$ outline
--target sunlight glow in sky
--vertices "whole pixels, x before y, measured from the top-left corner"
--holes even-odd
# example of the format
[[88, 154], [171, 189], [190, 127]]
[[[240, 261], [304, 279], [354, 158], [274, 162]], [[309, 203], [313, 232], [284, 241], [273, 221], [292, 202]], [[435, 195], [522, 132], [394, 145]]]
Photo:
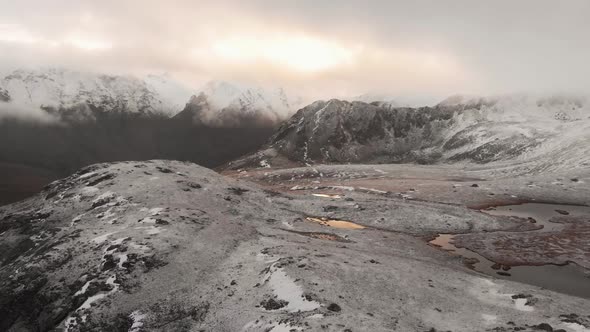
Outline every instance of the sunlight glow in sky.
[[368, 93], [382, 93], [396, 95], [425, 95], [442, 98], [452, 94], [492, 94], [531, 91], [570, 92], [587, 91], [590, 84], [590, 43], [588, 39], [590, 0], [570, 0], [559, 2], [548, 0], [501, 0], [485, 3], [469, 0], [432, 1], [360, 0], [308, 0], [286, 1], [256, 0], [243, 1], [235, 0], [196, 1], [188, 0], [100, 0], [20, 0], [4, 3], [0, 15], [0, 71], [29, 66], [64, 66], [71, 69], [87, 70], [118, 74], [166, 73], [194, 87], [209, 80], [224, 80], [283, 87], [297, 92], [314, 93], [316, 98], [340, 97]]
[[266, 37], [237, 36], [214, 42], [211, 48], [212, 53], [225, 61], [238, 64], [250, 64], [260, 62], [267, 63], [278, 66], [283, 66], [295, 72], [316, 72], [345, 65], [353, 64], [356, 55], [360, 52], [360, 47], [348, 48], [333, 42], [312, 37], [284, 34], [280, 36]]

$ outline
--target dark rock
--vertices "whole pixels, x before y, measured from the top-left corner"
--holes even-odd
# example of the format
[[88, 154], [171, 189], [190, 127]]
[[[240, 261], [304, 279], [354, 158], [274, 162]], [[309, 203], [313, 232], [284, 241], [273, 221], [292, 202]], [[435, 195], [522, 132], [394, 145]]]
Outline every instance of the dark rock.
[[203, 187], [199, 184], [194, 182], [187, 182], [187, 186], [194, 189], [199, 189]]
[[249, 191], [248, 189], [245, 189], [237, 187], [231, 187], [227, 189], [234, 194], [239, 196]]
[[477, 184], [472, 184], [471, 187], [472, 187], [476, 188], [480, 186]]
[[546, 323], [542, 323], [532, 327], [535, 328], [535, 329], [541, 331], [554, 332], [554, 330], [552, 326]]
[[278, 300], [278, 301], [272, 298], [262, 302], [259, 304], [267, 310], [277, 310], [282, 308], [288, 305], [289, 302], [282, 300]]
[[571, 214], [567, 211], [559, 209], [556, 209], [555, 211], [560, 214], [563, 215], [568, 215]]
[[324, 206], [323, 209], [324, 212], [332, 212], [338, 210], [338, 207], [337, 206], [333, 206], [329, 205], [331, 206]]
[[162, 173], [169, 174], [169, 173], [173, 173], [174, 172], [170, 169], [158, 166], [157, 168], [156, 166], [157, 170], [158, 170]]
[[337, 304], [336, 303], [332, 303], [326, 308], [330, 311], [335, 312], [339, 312], [341, 311], [341, 307]]
[[112, 269], [117, 266], [117, 265], [112, 255], [108, 254], [110, 255], [106, 255], [103, 257], [104, 261], [102, 264], [101, 269], [104, 271]]
[[108, 173], [106, 174], [101, 176], [88, 182], [87, 185], [88, 186], [94, 186], [104, 181], [110, 180], [114, 178], [115, 178], [115, 174], [112, 174]]

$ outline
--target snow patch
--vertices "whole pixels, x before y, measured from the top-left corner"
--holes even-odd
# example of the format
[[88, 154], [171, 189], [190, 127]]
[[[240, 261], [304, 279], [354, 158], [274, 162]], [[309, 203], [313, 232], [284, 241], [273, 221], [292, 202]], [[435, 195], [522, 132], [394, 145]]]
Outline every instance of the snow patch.
[[138, 310], [136, 310], [129, 315], [129, 317], [132, 321], [133, 322], [131, 328], [127, 331], [130, 332], [140, 332], [144, 324], [143, 321], [147, 318], [147, 314], [143, 314]]
[[304, 296], [302, 287], [296, 284], [287, 274], [283, 268], [277, 267], [277, 263], [273, 263], [269, 268], [269, 272], [265, 275], [264, 280], [271, 288], [278, 299], [289, 302], [288, 304], [284, 309], [291, 312], [306, 311], [314, 310], [320, 307], [320, 303], [306, 300]]

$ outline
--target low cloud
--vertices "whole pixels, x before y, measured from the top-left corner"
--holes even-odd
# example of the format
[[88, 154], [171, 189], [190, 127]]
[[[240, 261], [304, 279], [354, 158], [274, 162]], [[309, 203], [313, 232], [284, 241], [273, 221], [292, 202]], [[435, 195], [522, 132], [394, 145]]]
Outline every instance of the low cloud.
[[18, 105], [11, 103], [0, 102], [0, 122], [7, 120], [18, 120], [37, 123], [42, 124], [57, 124], [61, 121], [55, 116], [42, 109], [31, 106], [25, 105]]
[[13, 68], [20, 66], [59, 66], [118, 74], [138, 74], [167, 72], [195, 87], [211, 79], [247, 81], [258, 84], [277, 85], [318, 98], [341, 97], [371, 92], [405, 95], [443, 96], [456, 93], [493, 94], [521, 91], [554, 91], [587, 92], [590, 85], [590, 45], [588, 41], [590, 2], [585, 0], [553, 1], [548, 0], [496, 1], [484, 3], [468, 0], [431, 1], [351, 0], [328, 1], [304, 0], [291, 2], [263, 0], [242, 1], [232, 0], [200, 1], [179, 0], [166, 2], [151, 0], [114, 1], [22, 0], [4, 4], [0, 16], [0, 66]]

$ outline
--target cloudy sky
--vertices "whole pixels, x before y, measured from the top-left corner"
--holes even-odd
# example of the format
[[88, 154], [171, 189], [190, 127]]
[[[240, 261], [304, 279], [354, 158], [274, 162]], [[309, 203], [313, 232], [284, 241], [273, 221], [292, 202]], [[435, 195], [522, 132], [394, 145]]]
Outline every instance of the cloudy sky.
[[444, 96], [457, 93], [476, 94], [492, 94], [518, 92], [588, 92], [590, 85], [590, 1], [584, 0], [515, 0], [489, 1], [459, 0], [404, 1], [384, 0], [300, 0], [296, 1], [262, 0], [166, 1], [144, 0], [0, 0], [0, 65], [3, 69], [22, 66], [64, 66], [79, 69], [123, 74], [166, 73], [195, 86], [211, 78], [280, 86], [319, 97], [356, 95], [369, 92], [405, 96]]

